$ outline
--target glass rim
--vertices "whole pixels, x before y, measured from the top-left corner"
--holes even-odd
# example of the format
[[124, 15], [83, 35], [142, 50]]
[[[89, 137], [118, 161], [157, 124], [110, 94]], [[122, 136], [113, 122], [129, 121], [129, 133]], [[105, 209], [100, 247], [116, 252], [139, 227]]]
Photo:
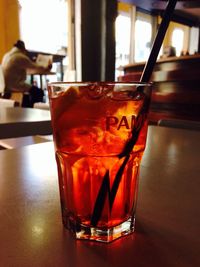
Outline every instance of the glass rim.
[[79, 86], [89, 86], [94, 85], [98, 86], [107, 85], [116, 85], [131, 86], [129, 85], [136, 86], [152, 86], [153, 83], [152, 82], [148, 82], [132, 81], [124, 81], [126, 82], [120, 81], [114, 81], [110, 82], [104, 81], [94, 81], [84, 82], [65, 82], [60, 81], [58, 82], [52, 82], [48, 83], [48, 87], [54, 87], [52, 86], [60, 87], [58, 86], [63, 87], [68, 85]]

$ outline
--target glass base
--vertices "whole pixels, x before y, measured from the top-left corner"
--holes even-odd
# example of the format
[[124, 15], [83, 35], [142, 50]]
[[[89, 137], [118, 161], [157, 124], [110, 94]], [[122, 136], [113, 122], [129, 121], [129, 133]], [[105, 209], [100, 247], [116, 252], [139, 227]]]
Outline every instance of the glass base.
[[124, 222], [116, 226], [106, 229], [104, 229], [96, 227], [89, 227], [81, 224], [77, 224], [77, 222], [76, 222], [68, 217], [68, 218], [63, 221], [64, 226], [74, 234], [76, 239], [88, 240], [102, 242], [108, 243], [113, 241], [123, 236], [130, 234], [134, 232], [135, 224], [135, 218], [130, 218]]

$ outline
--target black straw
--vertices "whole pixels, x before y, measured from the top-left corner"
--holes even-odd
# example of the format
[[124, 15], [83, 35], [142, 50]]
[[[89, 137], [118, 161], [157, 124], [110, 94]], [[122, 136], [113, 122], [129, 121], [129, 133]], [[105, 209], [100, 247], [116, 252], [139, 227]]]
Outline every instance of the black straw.
[[[91, 226], [96, 227], [101, 217], [104, 206], [106, 200], [106, 196], [108, 195], [109, 205], [111, 211], [116, 196], [123, 172], [128, 161], [132, 150], [137, 141], [139, 134], [141, 127], [142, 129], [143, 123], [139, 123], [145, 121], [145, 113], [147, 107], [148, 109], [148, 103], [145, 108], [142, 108], [138, 115], [136, 119], [135, 124], [132, 130], [132, 137], [126, 145], [123, 152], [118, 155], [119, 159], [124, 157], [124, 160], [116, 175], [116, 176], [112, 187], [110, 191], [109, 174], [108, 169], [104, 177], [94, 206], [93, 213], [91, 219]], [[177, 0], [169, 0], [160, 25], [158, 32], [151, 50], [151, 52], [147, 62], [144, 68], [140, 81], [143, 82], [149, 82], [151, 76], [164, 38], [170, 21], [177, 2]]]
[[149, 82], [150, 79], [160, 50], [162, 44], [165, 36], [166, 32], [174, 11], [177, 1], [178, 0], [169, 0], [168, 4], [165, 10], [162, 21], [160, 25], [155, 39], [149, 56], [148, 61], [147, 61], [140, 79], [141, 82]]

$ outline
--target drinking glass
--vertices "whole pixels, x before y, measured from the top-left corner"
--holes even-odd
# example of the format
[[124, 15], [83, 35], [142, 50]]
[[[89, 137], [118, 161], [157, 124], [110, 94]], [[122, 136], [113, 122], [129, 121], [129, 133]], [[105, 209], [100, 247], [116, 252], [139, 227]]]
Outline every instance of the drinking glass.
[[63, 225], [73, 233], [77, 239], [85, 239], [106, 242], [110, 242], [120, 237], [131, 233], [134, 231], [138, 181], [138, 176], [140, 163], [145, 147], [147, 131], [147, 118], [149, 107], [151, 92], [151, 83], [129, 82], [124, 83], [118, 82], [88, 82], [64, 83], [51, 83], [48, 88], [56, 159], [57, 164]]

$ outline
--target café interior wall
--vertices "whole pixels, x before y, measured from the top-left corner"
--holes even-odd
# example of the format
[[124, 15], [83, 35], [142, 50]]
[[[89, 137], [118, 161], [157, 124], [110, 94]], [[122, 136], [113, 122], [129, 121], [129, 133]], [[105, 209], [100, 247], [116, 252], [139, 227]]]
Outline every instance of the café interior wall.
[[119, 2], [118, 3], [118, 11], [128, 13], [132, 12], [131, 11], [131, 9], [133, 5], [127, 3]]
[[0, 49], [0, 63], [1, 61], [3, 56], [13, 45], [20, 37], [19, 20], [19, 5], [17, 0], [0, 0], [0, 30], [1, 34]]

